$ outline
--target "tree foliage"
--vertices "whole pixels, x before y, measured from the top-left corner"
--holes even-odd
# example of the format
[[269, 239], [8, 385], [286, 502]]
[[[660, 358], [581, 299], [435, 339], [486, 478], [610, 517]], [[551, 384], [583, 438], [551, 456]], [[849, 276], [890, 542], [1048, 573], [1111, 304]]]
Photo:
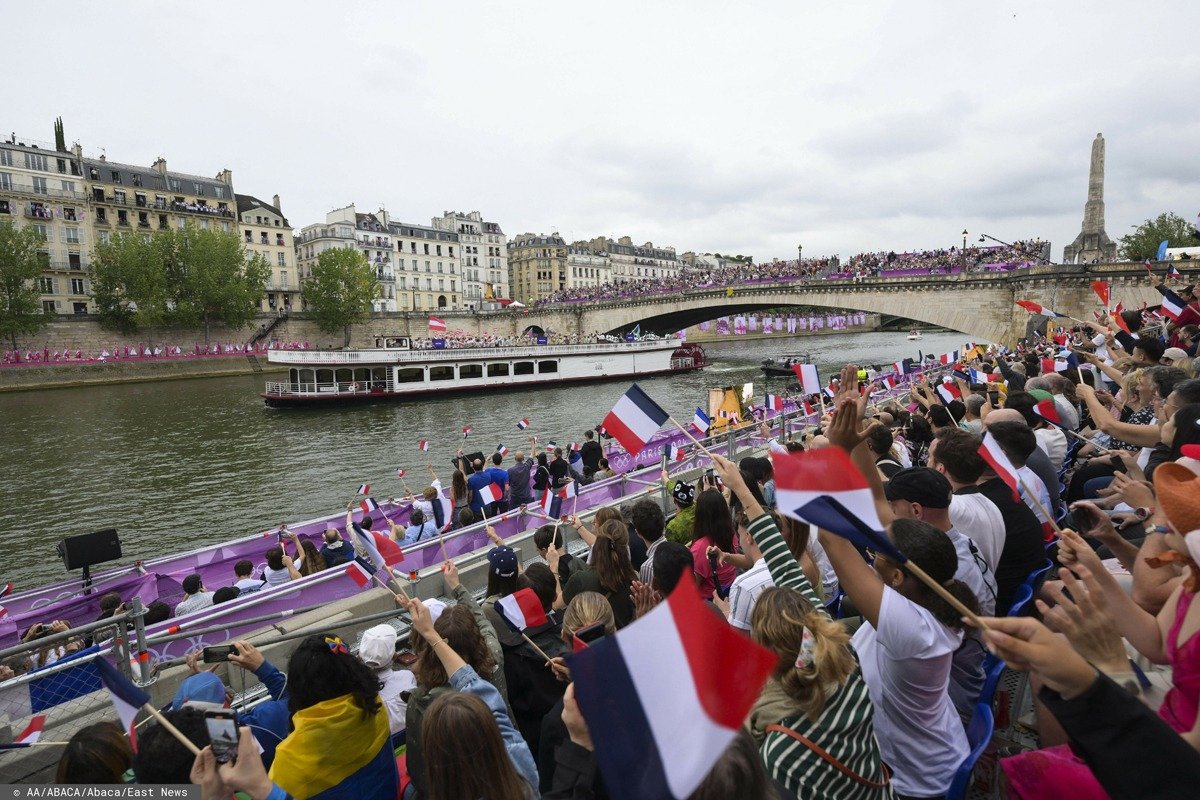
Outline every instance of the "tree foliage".
[[206, 343], [212, 324], [217, 323], [233, 328], [244, 326], [258, 310], [270, 267], [260, 254], [249, 259], [241, 241], [235, 234], [209, 229], [200, 229], [190, 226], [180, 230], [160, 229], [150, 236], [138, 233], [118, 233], [98, 245], [93, 256], [93, 295], [102, 323], [129, 333], [166, 324], [203, 328]]
[[360, 252], [352, 248], [333, 248], [322, 252], [303, 284], [303, 296], [309, 310], [321, 330], [328, 332], [344, 331], [344, 346], [349, 346], [351, 325], [368, 319], [371, 309], [371, 303], [379, 294], [379, 287], [375, 272]]
[[1135, 261], [1143, 261], [1155, 258], [1160, 244], [1164, 240], [1168, 240], [1168, 247], [1197, 246], [1192, 224], [1181, 216], [1172, 212], [1167, 212], [1134, 227], [1133, 232], [1119, 238], [1119, 253], [1121, 257]]
[[13, 348], [17, 349], [17, 336], [35, 333], [49, 322], [51, 315], [43, 312], [37, 281], [44, 269], [37, 253], [46, 241], [32, 226], [17, 227], [3, 220], [0, 224], [0, 336], [9, 340]]

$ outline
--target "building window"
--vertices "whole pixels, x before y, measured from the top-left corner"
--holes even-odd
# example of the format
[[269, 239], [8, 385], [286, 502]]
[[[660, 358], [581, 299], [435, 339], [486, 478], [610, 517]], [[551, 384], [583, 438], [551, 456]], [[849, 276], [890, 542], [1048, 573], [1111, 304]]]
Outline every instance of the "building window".
[[133, 174], [132, 179], [132, 185], [136, 187], [143, 187], [142, 179], [140, 174]]
[[423, 246], [425, 255], [429, 255], [429, 244], [424, 242]]
[[106, 244], [110, 242], [110, 231], [97, 231], [97, 242]]
[[86, 315], [88, 312], [87, 302], [73, 302], [73, 313], [77, 315]]
[[43, 300], [42, 303], [43, 312], [49, 314], [57, 314], [57, 301], [51, 300]]
[[519, 361], [514, 363], [513, 375], [530, 375], [534, 374], [534, 362], [530, 361]]
[[169, 178], [168, 181], [170, 190], [176, 192], [181, 190], [181, 183], [179, 179], [175, 178]]
[[118, 217], [117, 224], [119, 225], [128, 226], [129, 224], [127, 212], [123, 210], [118, 210]]
[[45, 240], [49, 241], [48, 233], [48, 229], [46, 225], [39, 223], [37, 224], [33, 224], [32, 226], [37, 233]]
[[30, 169], [34, 169], [42, 171], [49, 171], [48, 166], [48, 160], [45, 155], [39, 154], [25, 153], [26, 168]]
[[117, 184], [121, 184], [122, 180], [119, 171], [114, 170], [110, 171], [112, 183]]
[[245, 229], [244, 234], [245, 240], [247, 244], [252, 244], [252, 233], [249, 229]]
[[71, 278], [71, 295], [85, 295], [84, 280], [80, 278]]
[[[0, 190], [12, 190], [12, 177], [11, 173], [0, 172]], [[8, 152], [6, 151], [0, 151], [1, 152]]]
[[281, 252], [277, 254], [277, 262], [279, 266], [286, 266], [285, 253]]
[[429, 369], [429, 381], [435, 381], [454, 380], [455, 367], [447, 365], [448, 366], [431, 366]]
[[119, 204], [126, 204], [126, 193], [122, 190], [114, 190], [114, 201]]
[[506, 363], [493, 363], [487, 365], [487, 371], [488, 377], [497, 377], [508, 376], [509, 372], [509, 365]]
[[554, 373], [558, 372], [558, 362], [551, 360], [538, 361], [538, 373]]
[[214, 195], [217, 199], [221, 199], [225, 198], [225, 188], [217, 186], [219, 187], [214, 187]]
[[40, 194], [47, 194], [48, 191], [46, 179], [41, 177], [33, 177], [32, 180], [34, 192]]
[[479, 364], [464, 364], [459, 367], [459, 379], [475, 379], [483, 377], [483, 367]]
[[397, 368], [395, 375], [395, 383], [415, 383], [424, 381], [424, 368], [419, 367], [413, 368]]
[[82, 264], [81, 255], [78, 253], [68, 253], [68, 267], [73, 270], [78, 270], [82, 269]]
[[60, 182], [62, 191], [67, 192], [71, 194], [68, 196], [73, 196], [76, 190], [75, 181], [61, 180]]
[[80, 242], [80, 229], [76, 227], [65, 227], [65, 237], [66, 243], [78, 245]]
[[39, 280], [39, 289], [42, 294], [54, 294], [56, 290], [55, 291], [54, 279], [49, 277], [41, 277]]
[[11, 167], [13, 164], [12, 151], [5, 149], [0, 149], [0, 165]]

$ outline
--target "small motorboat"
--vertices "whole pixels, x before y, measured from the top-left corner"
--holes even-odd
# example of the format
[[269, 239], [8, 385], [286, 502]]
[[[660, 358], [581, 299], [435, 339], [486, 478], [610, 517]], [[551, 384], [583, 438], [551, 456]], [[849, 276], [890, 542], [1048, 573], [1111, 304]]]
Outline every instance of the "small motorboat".
[[761, 369], [766, 377], [794, 377], [793, 365], [812, 363], [810, 355], [806, 353], [802, 353], [785, 357], [779, 360], [773, 359], [766, 359], [762, 361]]
[[907, 337], [908, 340], [918, 340], [922, 339], [922, 335], [920, 331], [916, 329], [912, 329], [909, 333]]

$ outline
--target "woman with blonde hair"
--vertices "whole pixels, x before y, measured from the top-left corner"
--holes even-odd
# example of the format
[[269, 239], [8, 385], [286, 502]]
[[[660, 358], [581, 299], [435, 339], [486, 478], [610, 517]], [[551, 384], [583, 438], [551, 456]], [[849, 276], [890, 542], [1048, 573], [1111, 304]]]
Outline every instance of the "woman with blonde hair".
[[775, 587], [760, 594], [751, 617], [751, 638], [776, 653], [780, 661], [750, 715], [749, 724], [770, 776], [799, 798], [879, 799], [893, 797], [889, 772], [884, 767], [874, 729], [874, 711], [858, 660], [845, 630], [825, 613], [821, 601], [771, 517], [762, 509], [734, 464], [719, 457], [713, 460], [723, 482], [740, 500], [750, 521], [749, 529], [768, 566]]

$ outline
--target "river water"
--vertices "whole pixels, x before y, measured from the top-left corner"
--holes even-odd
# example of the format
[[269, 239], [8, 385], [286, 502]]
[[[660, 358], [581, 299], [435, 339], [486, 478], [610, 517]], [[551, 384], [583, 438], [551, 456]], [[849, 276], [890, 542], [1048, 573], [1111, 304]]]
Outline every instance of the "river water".
[[[446, 479], [465, 424], [473, 427], [466, 449], [491, 453], [500, 442], [511, 450], [528, 449], [527, 432], [517, 431], [516, 421], [527, 416], [540, 440], [553, 439], [561, 445], [582, 439], [583, 430], [599, 423], [628, 385], [626, 381], [518, 392], [498, 392], [359, 407], [295, 410], [266, 408], [260, 397], [264, 376], [245, 376], [0, 394], [0, 544], [8, 555], [0, 571], [0, 582], [13, 581], [20, 590], [66, 576], [53, 546], [65, 536], [113, 526], [119, 530], [126, 559], [153, 557], [237, 537], [281, 523], [330, 514], [344, 507], [360, 483], [370, 483], [377, 498], [402, 493], [395, 469], [407, 467], [409, 485], [416, 491], [428, 481], [424, 465], [429, 460]], [[808, 351], [825, 376], [847, 362], [886, 364], [923, 351], [941, 353], [961, 345], [962, 334], [934, 333], [910, 343], [903, 333], [833, 334], [788, 340], [735, 341], [704, 345], [713, 366], [698, 372], [641, 380], [644, 390], [679, 420], [689, 419], [695, 406], [705, 404], [706, 389], [765, 380], [758, 366], [763, 359]], [[417, 451], [421, 438], [432, 442], [428, 454]]]

